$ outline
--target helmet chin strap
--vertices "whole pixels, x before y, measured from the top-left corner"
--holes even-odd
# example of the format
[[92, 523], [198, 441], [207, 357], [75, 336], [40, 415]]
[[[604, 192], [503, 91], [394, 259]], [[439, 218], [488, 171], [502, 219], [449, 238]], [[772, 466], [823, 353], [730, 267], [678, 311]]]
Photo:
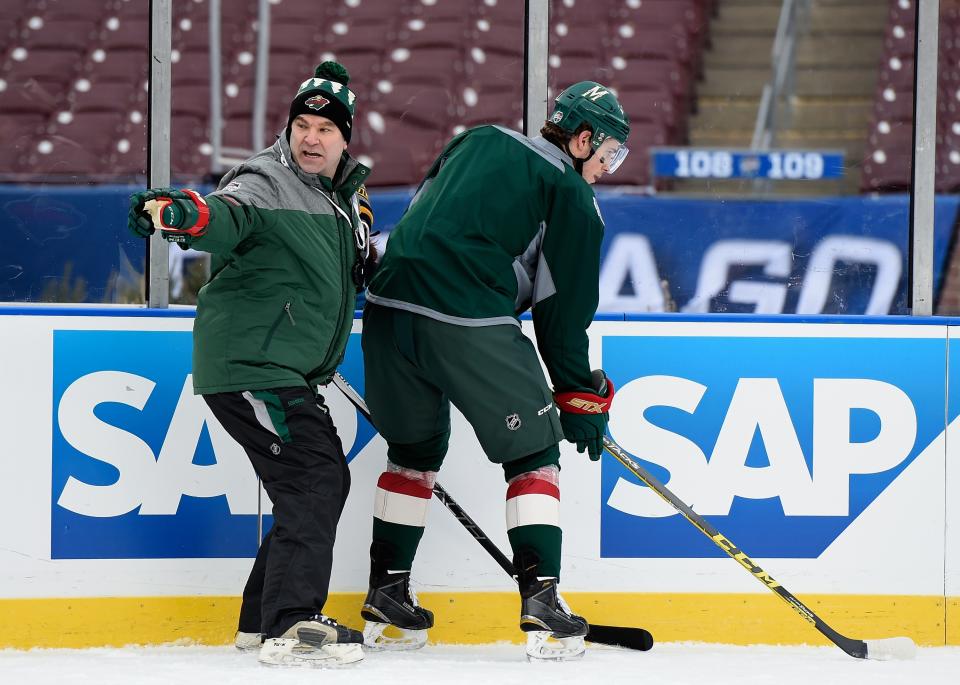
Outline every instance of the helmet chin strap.
[[566, 144], [566, 151], [573, 161], [573, 167], [578, 174], [582, 174], [585, 162], [590, 160], [595, 155], [596, 151], [591, 145], [590, 150], [590, 154], [585, 158], [577, 158], [570, 149], [570, 144], [569, 140]]

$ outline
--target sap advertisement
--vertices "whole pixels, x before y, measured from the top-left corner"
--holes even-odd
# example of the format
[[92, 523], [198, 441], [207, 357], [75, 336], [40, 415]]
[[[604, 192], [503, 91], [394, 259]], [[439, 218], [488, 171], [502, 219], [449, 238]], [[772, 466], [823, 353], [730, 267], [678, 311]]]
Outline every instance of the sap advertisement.
[[[57, 330], [53, 332], [53, 441], [51, 559], [118, 558], [254, 557], [257, 550], [257, 516], [269, 502], [258, 490], [256, 476], [245, 453], [220, 426], [201, 397], [194, 395], [190, 371], [192, 340], [191, 332]], [[348, 448], [348, 462], [374, 436], [371, 425], [341, 420], [339, 428]], [[359, 335], [353, 335], [350, 345], [352, 353], [340, 371], [363, 390]], [[264, 515], [263, 530], [269, 530], [273, 517]]]
[[[913, 461], [944, 434], [946, 341], [942, 338], [780, 337], [772, 325], [759, 336], [737, 336], [603, 337], [604, 367], [619, 389], [616, 402], [627, 410], [612, 413], [611, 431], [614, 439], [695, 510], [754, 557], [816, 559], [890, 486]], [[600, 550], [603, 557], [723, 557], [723, 552], [610, 457], [603, 462]]]
[[[946, 320], [823, 318], [800, 324], [789, 319], [661, 315], [596, 321], [590, 329], [591, 364], [604, 367], [618, 388], [608, 434], [751, 557], [796, 592], [942, 596], [960, 594], [957, 526], [960, 486], [945, 429], [960, 411], [948, 380], [947, 349], [953, 330]], [[164, 315], [136, 308], [33, 307], [0, 306], [0, 331], [10, 363], [0, 366], [0, 468], [10, 475], [0, 499], [0, 515], [12, 522], [0, 553], [1, 597], [34, 597], [238, 594], [258, 545], [258, 511], [263, 532], [271, 527], [270, 506], [246, 457], [192, 392], [190, 372], [192, 309], [182, 307]], [[764, 588], [608, 455], [595, 464], [564, 442], [561, 461], [564, 587], [571, 592], [763, 592]], [[386, 463], [386, 445], [342, 394], [332, 387], [323, 390], [351, 465], [352, 487], [339, 527], [331, 591], [362, 592], [366, 586], [375, 484]], [[426, 591], [466, 590], [509, 591], [510, 579], [438, 501], [433, 500], [414, 573]], [[486, 459], [469, 424], [454, 410], [450, 451], [438, 479], [497, 546], [506, 551], [503, 472]], [[342, 372], [362, 395], [364, 383], [357, 319]]]
[[[600, 282], [600, 311], [614, 313], [678, 312], [699, 313], [719, 312], [827, 314], [906, 314], [909, 199], [907, 195], [835, 197], [764, 201], [649, 197], [599, 188], [598, 199], [606, 227]], [[82, 190], [16, 187], [0, 188], [0, 222], [9, 228], [0, 265], [0, 301], [123, 302], [139, 290], [144, 258], [143, 243], [126, 230], [127, 197], [138, 188], [111, 185]], [[936, 198], [934, 257], [935, 293], [939, 293], [960, 201], [956, 195]], [[376, 228], [386, 240], [411, 199], [411, 190], [382, 190], [371, 193]], [[181, 296], [187, 272], [198, 253], [171, 250], [171, 285], [174, 298]], [[89, 241], [92, 230], [108, 240]]]

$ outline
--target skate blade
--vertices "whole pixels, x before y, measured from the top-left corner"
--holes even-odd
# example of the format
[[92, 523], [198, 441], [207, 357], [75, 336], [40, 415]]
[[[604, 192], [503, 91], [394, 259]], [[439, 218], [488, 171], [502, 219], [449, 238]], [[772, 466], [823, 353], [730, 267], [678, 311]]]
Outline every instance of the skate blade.
[[551, 631], [532, 631], [527, 633], [526, 653], [528, 661], [534, 662], [551, 661], [564, 661], [582, 658], [585, 653], [585, 645], [583, 636], [553, 638]]
[[257, 650], [261, 647], [261, 633], [251, 633], [238, 631], [235, 636], [234, 644], [237, 649], [243, 652]]
[[260, 649], [258, 661], [265, 666], [276, 667], [337, 668], [351, 665], [362, 660], [364, 656], [362, 646], [357, 643], [324, 645], [320, 647], [307, 645], [294, 638], [272, 638], [265, 641]]
[[[427, 630], [411, 630], [399, 628], [386, 623], [367, 621], [363, 629], [364, 645], [368, 650], [377, 651], [408, 651], [422, 648], [427, 643]], [[388, 628], [399, 635], [386, 635], [385, 632]]]

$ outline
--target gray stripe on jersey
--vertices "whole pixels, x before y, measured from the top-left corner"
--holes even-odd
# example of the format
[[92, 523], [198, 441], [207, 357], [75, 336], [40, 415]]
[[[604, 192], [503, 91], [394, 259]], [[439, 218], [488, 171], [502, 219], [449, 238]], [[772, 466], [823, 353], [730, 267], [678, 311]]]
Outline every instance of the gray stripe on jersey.
[[367, 301], [382, 306], [403, 310], [422, 315], [435, 320], [454, 325], [468, 327], [482, 327], [509, 324], [520, 327], [519, 321], [512, 317], [508, 316], [481, 318], [467, 318], [444, 314], [424, 306], [410, 303], [394, 299], [377, 296], [368, 291], [366, 295]]

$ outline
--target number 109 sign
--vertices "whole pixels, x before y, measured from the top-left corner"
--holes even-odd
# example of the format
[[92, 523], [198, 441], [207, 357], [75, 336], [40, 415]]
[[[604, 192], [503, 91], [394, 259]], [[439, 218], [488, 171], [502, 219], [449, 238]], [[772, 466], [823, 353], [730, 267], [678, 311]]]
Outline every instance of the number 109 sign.
[[816, 180], [842, 178], [844, 173], [844, 156], [842, 151], [781, 150], [763, 151], [685, 148], [651, 148], [652, 176], [664, 178], [726, 179]]

